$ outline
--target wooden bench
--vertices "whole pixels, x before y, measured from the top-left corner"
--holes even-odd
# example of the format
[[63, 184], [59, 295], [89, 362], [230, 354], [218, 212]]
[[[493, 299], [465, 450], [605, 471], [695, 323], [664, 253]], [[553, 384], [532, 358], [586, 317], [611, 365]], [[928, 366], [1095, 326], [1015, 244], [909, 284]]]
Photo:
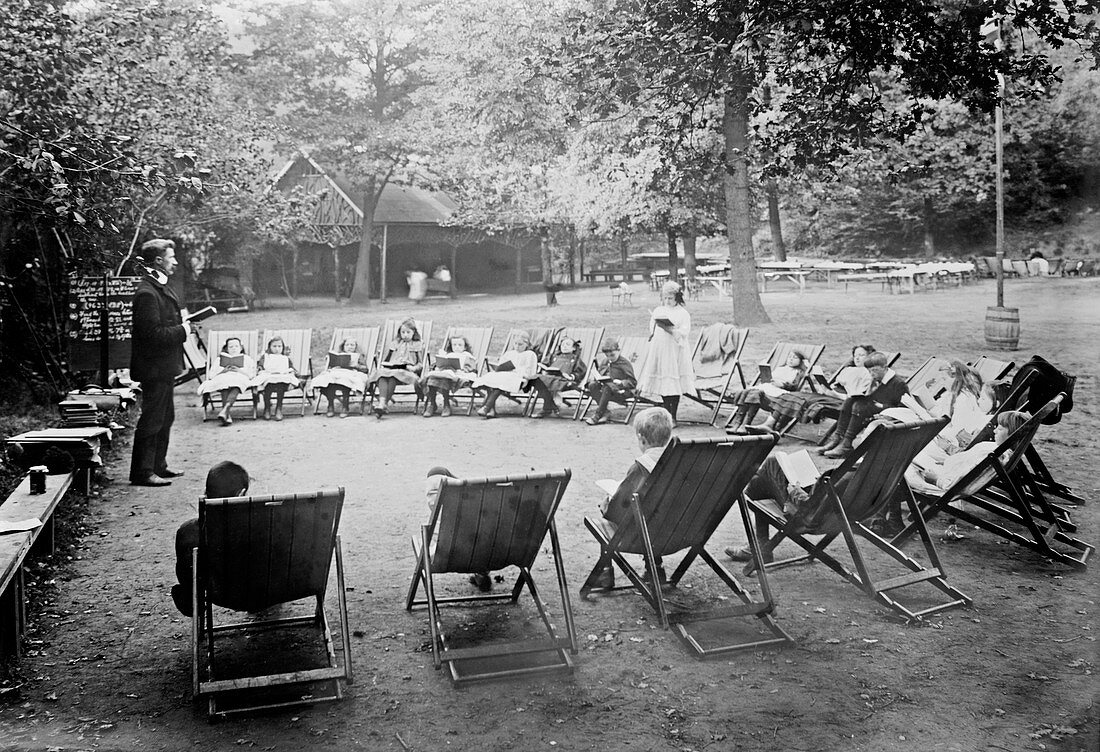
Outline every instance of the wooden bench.
[[28, 554], [44, 552], [48, 555], [54, 552], [54, 527], [53, 512], [72, 484], [76, 473], [71, 472], [66, 474], [46, 475], [46, 493], [31, 495], [28, 475], [0, 507], [0, 530], [4, 523], [13, 523], [36, 518], [41, 524], [26, 532], [0, 533], [0, 658], [20, 655], [22, 637], [25, 632], [25, 600], [23, 566]]
[[767, 292], [767, 282], [779, 279], [785, 279], [795, 284], [800, 294], [805, 291], [806, 283], [806, 278], [811, 272], [803, 270], [765, 270], [757, 269], [758, 278], [761, 284], [761, 292]]
[[427, 294], [441, 294], [451, 297], [455, 297], [456, 292], [453, 278], [446, 281], [440, 280], [433, 277], [429, 277], [426, 282], [426, 290]]
[[73, 457], [82, 487], [86, 494], [90, 489], [93, 468], [102, 465], [101, 452], [103, 445], [110, 443], [112, 436], [111, 431], [104, 427], [84, 427], [82, 428], [55, 428], [31, 431], [10, 437], [5, 441], [9, 447], [17, 447], [23, 456], [21, 463], [24, 467], [42, 463], [42, 459], [49, 447], [54, 446], [69, 453]]
[[851, 274], [844, 274], [838, 275], [837, 280], [844, 283], [847, 292], [849, 282], [855, 282], [876, 281], [881, 283], [884, 290], [886, 288], [888, 277], [886, 273], [855, 273]]

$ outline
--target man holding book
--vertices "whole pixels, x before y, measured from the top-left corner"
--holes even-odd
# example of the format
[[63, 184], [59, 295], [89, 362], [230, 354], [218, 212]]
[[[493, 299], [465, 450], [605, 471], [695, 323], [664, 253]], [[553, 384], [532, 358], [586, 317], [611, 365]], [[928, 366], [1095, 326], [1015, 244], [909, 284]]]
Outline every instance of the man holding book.
[[129, 479], [131, 484], [156, 487], [170, 485], [170, 479], [183, 473], [169, 469], [166, 458], [174, 415], [173, 399], [176, 376], [184, 370], [183, 345], [191, 330], [190, 324], [182, 320], [178, 298], [167, 284], [177, 265], [173, 240], [155, 239], [142, 244], [138, 257], [146, 273], [135, 291], [132, 312], [132, 336], [131, 377], [141, 385], [142, 395], [141, 415], [135, 428]]

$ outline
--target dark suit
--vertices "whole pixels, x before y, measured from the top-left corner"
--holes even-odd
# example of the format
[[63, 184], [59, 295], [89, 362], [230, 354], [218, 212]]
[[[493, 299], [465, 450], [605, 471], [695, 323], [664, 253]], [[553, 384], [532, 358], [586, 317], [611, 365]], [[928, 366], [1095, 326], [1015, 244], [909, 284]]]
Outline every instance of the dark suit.
[[130, 480], [139, 481], [167, 469], [166, 458], [171, 428], [174, 418], [173, 394], [176, 376], [182, 372], [184, 365], [183, 346], [187, 331], [182, 322], [178, 298], [170, 288], [151, 277], [146, 277], [139, 284], [133, 301], [131, 378], [142, 385], [142, 410], [134, 433]]
[[608, 410], [609, 403], [613, 400], [620, 401], [628, 397], [636, 385], [636, 378], [631, 362], [620, 355], [618, 359], [606, 362], [598, 368], [599, 375], [623, 382], [619, 385], [609, 382], [593, 381], [588, 384], [588, 394], [598, 401], [596, 416], [603, 416]]

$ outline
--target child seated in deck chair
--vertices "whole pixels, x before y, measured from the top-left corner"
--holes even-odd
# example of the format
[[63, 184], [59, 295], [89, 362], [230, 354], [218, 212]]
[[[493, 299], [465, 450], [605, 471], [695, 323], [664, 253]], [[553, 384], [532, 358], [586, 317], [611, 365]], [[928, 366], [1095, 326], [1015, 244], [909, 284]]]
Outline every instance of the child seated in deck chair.
[[381, 419], [387, 412], [393, 401], [393, 396], [398, 383], [412, 385], [419, 391], [419, 375], [421, 371], [424, 352], [424, 343], [414, 320], [410, 318], [405, 320], [400, 324], [396, 338], [386, 346], [378, 366], [367, 378], [368, 385], [377, 384], [379, 399], [373, 410], [376, 418]]
[[771, 371], [771, 379], [757, 387], [749, 388], [732, 393], [731, 397], [737, 406], [735, 413], [731, 420], [727, 433], [746, 433], [745, 426], [750, 424], [760, 409], [771, 410], [771, 400], [796, 389], [801, 383], [807, 369], [807, 355], [793, 349], [788, 356], [785, 364]]
[[287, 388], [301, 386], [301, 381], [290, 360], [290, 352], [281, 336], [274, 336], [267, 344], [264, 352], [259, 358], [257, 374], [252, 384], [263, 396], [264, 406], [262, 416], [265, 421], [273, 418], [277, 421], [283, 420], [282, 407]]
[[587, 370], [578, 343], [573, 339], [563, 336], [559, 343], [559, 351], [553, 357], [549, 365], [539, 367], [540, 374], [532, 381], [536, 394], [536, 404], [540, 397], [543, 403], [543, 409], [531, 416], [535, 418], [544, 418], [559, 415], [559, 408], [555, 400], [555, 395], [565, 389], [576, 388], [584, 378]]
[[636, 379], [632, 364], [622, 356], [618, 340], [609, 336], [602, 344], [601, 349], [605, 357], [604, 362], [597, 367], [599, 378], [590, 382], [587, 387], [588, 394], [597, 401], [597, 408], [594, 416], [586, 418], [585, 422], [592, 426], [607, 422], [610, 402], [615, 399], [621, 400], [626, 398], [636, 385]]
[[[618, 525], [631, 518], [633, 514], [630, 505], [633, 494], [640, 489], [652, 471], [672, 436], [673, 422], [671, 414], [662, 407], [651, 407], [638, 413], [633, 423], [641, 455], [637, 457], [613, 493], [609, 493], [601, 507], [601, 513], [612, 525]], [[604, 554], [585, 587], [592, 590], [610, 589], [614, 587], [614, 572], [610, 555]], [[656, 563], [659, 582], [664, 582], [666, 578], [659, 556]], [[650, 573], [646, 570], [645, 579], [650, 579]]]
[[[447, 468], [437, 466], [428, 470], [425, 490], [429, 511], [434, 511], [442, 483], [442, 477], [456, 478]], [[478, 572], [470, 575], [469, 582], [478, 588], [483, 593], [490, 592], [492, 588], [492, 578], [489, 572]]]
[[435, 367], [425, 375], [422, 384], [426, 391], [423, 417], [433, 417], [437, 412], [437, 395], [441, 394], [443, 398], [442, 417], [449, 417], [451, 413], [451, 392], [463, 385], [471, 383], [475, 379], [477, 363], [465, 337], [457, 336], [447, 340], [436, 357]]
[[[177, 531], [175, 541], [176, 562], [175, 569], [178, 582], [171, 589], [171, 597], [177, 609], [185, 616], [192, 617], [192, 575], [193, 569], [192, 550], [199, 545], [200, 537], [199, 520], [195, 518], [182, 524]], [[214, 465], [208, 472], [205, 488], [205, 498], [224, 498], [245, 496], [249, 488], [249, 477], [247, 472], [241, 465], [228, 461], [223, 461]]]
[[341, 418], [347, 417], [351, 391], [362, 392], [366, 389], [367, 376], [366, 371], [369, 365], [364, 354], [359, 351], [358, 342], [352, 338], [346, 338], [340, 344], [340, 351], [336, 353], [330, 352], [328, 358], [328, 367], [313, 379], [312, 386], [326, 397], [328, 404], [326, 417], [335, 417], [335, 401], [339, 398], [342, 406], [340, 414]]
[[199, 387], [198, 394], [203, 395], [220, 392], [223, 406], [217, 417], [223, 426], [232, 425], [230, 410], [242, 391], [252, 388], [252, 381], [256, 372], [256, 365], [252, 358], [244, 352], [241, 340], [236, 337], [230, 337], [225, 340], [219, 353], [216, 364], [212, 364], [206, 380]]
[[980, 442], [964, 450], [951, 454], [943, 454], [941, 459], [933, 459], [926, 455], [918, 454], [905, 472], [905, 479], [914, 492], [935, 495], [940, 495], [987, 457], [1002, 443], [1031, 417], [1028, 413], [1019, 411], [1006, 411], [996, 415], [993, 440]]

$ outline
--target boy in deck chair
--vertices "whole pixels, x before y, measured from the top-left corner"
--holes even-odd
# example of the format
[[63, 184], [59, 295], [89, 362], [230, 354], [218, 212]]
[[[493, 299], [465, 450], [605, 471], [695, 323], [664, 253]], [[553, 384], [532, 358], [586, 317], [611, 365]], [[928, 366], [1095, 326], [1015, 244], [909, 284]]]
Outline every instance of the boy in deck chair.
[[[662, 407], [653, 407], [640, 411], [634, 419], [634, 426], [641, 454], [635, 460], [622, 480], [601, 506], [601, 512], [605, 519], [617, 526], [633, 516], [630, 505], [633, 494], [641, 488], [650, 474], [671, 438], [673, 429], [672, 415]], [[611, 556], [604, 552], [586, 587], [593, 590], [610, 589], [614, 587], [614, 573]], [[660, 557], [657, 557], [656, 564], [659, 581], [664, 582], [666, 578]], [[648, 580], [650, 576], [648, 570], [644, 576]]]
[[[185, 616], [192, 616], [191, 584], [192, 580], [192, 550], [199, 546], [200, 536], [199, 522], [197, 518], [183, 523], [177, 531], [175, 540], [177, 584], [171, 587], [171, 597], [178, 610]], [[208, 472], [205, 489], [205, 498], [226, 498], [246, 495], [249, 487], [249, 476], [246, 470], [238, 464], [228, 461], [223, 461], [214, 465]]]

